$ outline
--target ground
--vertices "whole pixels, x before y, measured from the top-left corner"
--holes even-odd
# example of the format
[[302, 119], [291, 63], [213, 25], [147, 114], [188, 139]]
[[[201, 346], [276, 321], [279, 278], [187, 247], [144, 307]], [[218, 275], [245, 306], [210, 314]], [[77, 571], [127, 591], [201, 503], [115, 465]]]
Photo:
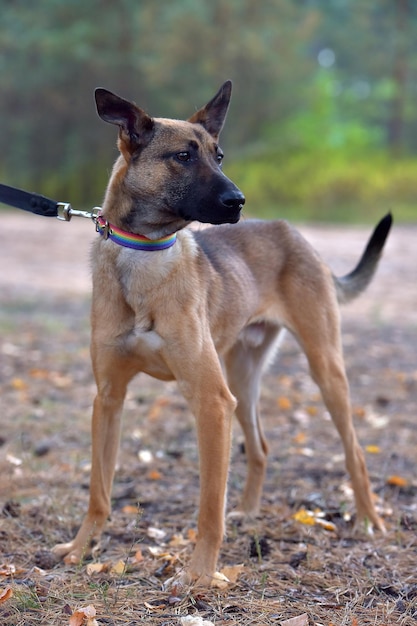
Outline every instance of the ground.
[[[0, 615], [2, 624], [23, 625], [93, 624], [94, 618], [74, 611], [93, 605], [98, 625], [153, 624], [163, 626], [190, 624], [252, 625], [293, 624], [353, 625], [417, 624], [417, 498], [416, 452], [417, 366], [415, 356], [417, 319], [417, 226], [394, 226], [375, 281], [361, 299], [343, 308], [342, 332], [356, 428], [366, 456], [376, 501], [387, 528], [386, 535], [352, 531], [353, 502], [338, 436], [308, 375], [305, 360], [294, 341], [288, 336], [274, 365], [264, 379], [261, 409], [271, 451], [261, 514], [253, 523], [230, 519], [218, 566], [237, 581], [205, 590], [163, 589], [163, 582], [188, 560], [195, 536], [198, 489], [198, 467], [193, 420], [175, 386], [139, 377], [131, 386], [125, 408], [123, 433], [113, 496], [113, 511], [99, 551], [79, 567], [57, 563], [50, 551], [55, 543], [71, 539], [86, 509], [90, 450], [89, 417], [94, 390], [88, 355], [90, 283], [88, 253], [95, 228], [86, 220], [74, 218], [69, 224], [14, 211], [0, 214], [3, 235], [0, 250], [0, 382], [1, 404], [0, 458]], [[301, 231], [339, 275], [351, 270], [371, 232], [368, 227], [301, 227]], [[245, 458], [241, 435], [236, 425], [230, 474], [228, 512], [237, 506], [245, 475]]]

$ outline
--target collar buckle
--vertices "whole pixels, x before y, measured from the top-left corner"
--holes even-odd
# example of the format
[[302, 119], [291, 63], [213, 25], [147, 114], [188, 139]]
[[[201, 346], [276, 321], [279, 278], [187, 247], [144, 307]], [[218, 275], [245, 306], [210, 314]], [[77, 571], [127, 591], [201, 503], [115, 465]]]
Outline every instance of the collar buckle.
[[109, 222], [103, 218], [98, 214], [97, 215], [95, 219], [96, 228], [96, 232], [103, 236], [103, 239], [106, 240], [110, 237], [109, 236], [111, 229]]

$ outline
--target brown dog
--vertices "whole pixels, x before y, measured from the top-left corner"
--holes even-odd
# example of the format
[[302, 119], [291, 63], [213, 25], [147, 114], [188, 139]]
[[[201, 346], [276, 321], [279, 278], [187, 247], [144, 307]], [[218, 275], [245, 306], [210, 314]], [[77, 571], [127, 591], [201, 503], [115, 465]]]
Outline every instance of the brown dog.
[[267, 447], [257, 412], [260, 379], [274, 349], [280, 330], [287, 327], [295, 336], [307, 355], [311, 372], [342, 439], [356, 501], [358, 519], [364, 519], [378, 528], [384, 528], [373, 505], [365, 462], [354, 432], [340, 337], [338, 302], [354, 298], [368, 285], [375, 270], [391, 224], [390, 215], [379, 223], [355, 271], [337, 280], [299, 233], [283, 221], [269, 222], [247, 220], [239, 224], [214, 227], [196, 233], [184, 228], [193, 220], [215, 224], [238, 222], [245, 197], [221, 170], [222, 153], [217, 143], [231, 96], [231, 83], [226, 81], [214, 98], [187, 121], [151, 118], [137, 106], [104, 90], [96, 90], [97, 111], [103, 120], [118, 125], [120, 155], [115, 164], [97, 227], [100, 234], [93, 248], [92, 360], [97, 386], [92, 422], [92, 463], [89, 511], [74, 541], [56, 546], [55, 551], [68, 562], [78, 562], [88, 549], [92, 538], [98, 538], [110, 513], [110, 497], [119, 441], [122, 408], [128, 382], [140, 371], [162, 380], [176, 379], [196, 418], [200, 463], [200, 501], [197, 542], [185, 579], [207, 584], [214, 572], [223, 535], [232, 417], [235, 411], [245, 433], [248, 462], [248, 476], [241, 509], [249, 515], [258, 511], [266, 462]]

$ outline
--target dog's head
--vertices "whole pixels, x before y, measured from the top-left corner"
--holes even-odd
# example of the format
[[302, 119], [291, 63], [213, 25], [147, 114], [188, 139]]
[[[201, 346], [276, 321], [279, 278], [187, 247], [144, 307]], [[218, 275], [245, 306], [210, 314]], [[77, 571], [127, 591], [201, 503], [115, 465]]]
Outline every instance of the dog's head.
[[[231, 96], [231, 82], [227, 81], [205, 107], [201, 108], [186, 121], [158, 118], [152, 118], [136, 105], [104, 89], [97, 89], [95, 93], [98, 115], [105, 121], [119, 126], [119, 137], [118, 144], [121, 155], [114, 172], [114, 184], [123, 196], [122, 203], [118, 197], [120, 209], [117, 222], [132, 232], [153, 233], [152, 226], [160, 226], [177, 230], [193, 220], [214, 224], [238, 222], [245, 199], [240, 190], [222, 171], [223, 154], [218, 144], [218, 139], [224, 123]], [[109, 191], [114, 191], [110, 180]]]

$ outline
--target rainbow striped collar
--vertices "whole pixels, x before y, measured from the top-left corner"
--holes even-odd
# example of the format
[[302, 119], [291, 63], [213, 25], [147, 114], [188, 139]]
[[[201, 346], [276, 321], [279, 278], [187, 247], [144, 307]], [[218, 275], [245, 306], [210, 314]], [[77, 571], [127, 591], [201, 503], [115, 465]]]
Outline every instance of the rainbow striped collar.
[[176, 241], [176, 232], [160, 239], [152, 240], [142, 235], [135, 234], [124, 231], [116, 227], [99, 215], [96, 220], [96, 229], [98, 233], [104, 237], [104, 239], [109, 239], [121, 246], [136, 250], [147, 251], [157, 251], [166, 249], [174, 245]]

